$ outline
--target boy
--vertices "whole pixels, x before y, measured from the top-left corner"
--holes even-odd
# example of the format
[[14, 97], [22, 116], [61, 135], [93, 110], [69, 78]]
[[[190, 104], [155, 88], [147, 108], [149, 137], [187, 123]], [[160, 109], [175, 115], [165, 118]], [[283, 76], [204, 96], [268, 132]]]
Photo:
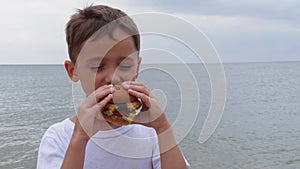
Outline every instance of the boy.
[[[166, 169], [187, 168], [185, 161], [175, 140], [171, 126], [165, 114], [156, 99], [149, 90], [143, 83], [134, 81], [138, 75], [141, 59], [139, 56], [140, 44], [140, 37], [136, 26], [132, 20], [122, 11], [107, 6], [98, 5], [94, 6], [90, 6], [73, 15], [67, 25], [66, 32], [70, 61], [65, 61], [65, 67], [70, 79], [74, 82], [80, 82], [87, 98], [78, 106], [76, 115], [52, 126], [45, 133], [41, 141], [38, 155], [37, 168], [45, 169], [48, 168], [67, 168], [71, 169], [92, 168], [134, 168], [138, 169], [143, 168], [161, 168]], [[142, 111], [135, 118], [133, 124], [126, 126], [119, 126], [105, 121], [100, 112], [108, 102], [112, 100], [112, 95], [114, 91], [113, 84], [117, 84], [121, 85], [132, 95], [140, 99], [143, 105]]]

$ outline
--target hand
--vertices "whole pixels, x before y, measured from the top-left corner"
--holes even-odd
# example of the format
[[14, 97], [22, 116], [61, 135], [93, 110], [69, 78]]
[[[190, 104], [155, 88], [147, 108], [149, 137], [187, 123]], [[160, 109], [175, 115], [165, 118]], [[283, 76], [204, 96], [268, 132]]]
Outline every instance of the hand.
[[[73, 136], [74, 136], [80, 139], [87, 140], [103, 127], [104, 125], [108, 126], [107, 122], [104, 119], [101, 113], [102, 108], [112, 99], [112, 94], [114, 91], [114, 89], [112, 85], [106, 85], [102, 86], [97, 89], [92, 93], [82, 102], [80, 104], [78, 107], [77, 117], [75, 117], [75, 124]], [[102, 100], [99, 102], [100, 98]]]
[[175, 169], [179, 168], [184, 169], [182, 168], [187, 168], [184, 158], [178, 146], [170, 124], [164, 112], [153, 93], [151, 93], [147, 87], [143, 83], [139, 82], [129, 81], [131, 82], [126, 82], [122, 84], [125, 89], [128, 89], [129, 94], [141, 99], [143, 106], [142, 110], [134, 119], [134, 123], [142, 124], [146, 126], [153, 127], [156, 131], [158, 138], [161, 161], [161, 168], [170, 168]]
[[132, 123], [142, 124], [146, 126], [152, 127], [156, 130], [157, 134], [159, 134], [171, 127], [166, 115], [160, 105], [154, 94], [149, 91], [149, 90], [143, 83], [139, 82], [132, 81], [128, 81], [128, 82], [121, 83], [123, 87], [128, 90], [129, 94], [141, 99], [143, 106], [143, 107], [140, 113], [134, 118], [134, 122]]

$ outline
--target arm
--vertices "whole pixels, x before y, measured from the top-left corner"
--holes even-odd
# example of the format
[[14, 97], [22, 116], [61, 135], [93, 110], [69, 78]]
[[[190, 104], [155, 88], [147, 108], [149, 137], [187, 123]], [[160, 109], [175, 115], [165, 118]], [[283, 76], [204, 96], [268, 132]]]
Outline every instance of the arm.
[[161, 161], [162, 169], [187, 169], [187, 166], [185, 162], [184, 158], [178, 145], [175, 139], [171, 126], [167, 120], [165, 113], [161, 115], [165, 117], [160, 117], [165, 119], [167, 123], [166, 125], [165, 125], [161, 128], [155, 129], [158, 135], [159, 146], [161, 154]]
[[158, 140], [159, 144], [161, 160], [162, 169], [183, 169], [187, 168], [186, 163], [180, 149], [175, 139], [171, 125], [168, 120], [166, 115], [163, 111], [159, 104], [154, 95], [152, 95], [149, 91], [144, 85], [143, 83], [137, 82], [123, 83], [124, 88], [127, 89], [130, 94], [135, 96], [141, 99], [143, 103], [143, 108], [142, 113], [138, 114], [135, 119], [135, 123], [142, 124], [151, 127], [155, 129], [158, 136]]
[[[62, 164], [61, 169], [82, 169], [84, 165], [85, 152], [86, 146], [91, 136], [102, 128], [104, 119], [99, 116], [100, 111], [104, 105], [106, 105], [112, 98], [112, 94], [113, 90], [112, 86], [106, 85], [101, 87], [96, 90], [90, 95], [79, 105], [77, 115], [72, 120], [75, 124], [74, 131], [72, 136], [68, 147]], [[104, 98], [105, 98], [98, 102], [99, 99]]]
[[82, 130], [82, 129], [78, 121], [77, 116], [75, 119], [75, 125], [73, 134], [71, 138], [70, 143], [66, 152], [65, 157], [62, 164], [61, 169], [82, 169], [84, 165], [84, 161], [85, 151], [86, 145], [89, 139], [88, 135], [83, 131], [84, 132], [78, 132], [78, 130]]
[[172, 128], [170, 124], [167, 119], [166, 115], [163, 113], [160, 118], [165, 119], [166, 124], [161, 126], [160, 128], [155, 128], [156, 132], [158, 136], [159, 148], [161, 155], [160, 153], [161, 163], [162, 169], [183, 169], [187, 168], [184, 158], [178, 145], [175, 139]]

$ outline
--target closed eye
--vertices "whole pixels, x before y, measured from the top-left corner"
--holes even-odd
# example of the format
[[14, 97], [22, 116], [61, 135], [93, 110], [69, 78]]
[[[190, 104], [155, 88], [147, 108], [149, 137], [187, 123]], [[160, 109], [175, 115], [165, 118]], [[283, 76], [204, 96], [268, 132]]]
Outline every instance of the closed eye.
[[128, 69], [131, 68], [131, 65], [119, 65], [120, 68]]
[[97, 66], [91, 66], [90, 69], [95, 71], [99, 71], [103, 70], [104, 66], [105, 65], [101, 65]]

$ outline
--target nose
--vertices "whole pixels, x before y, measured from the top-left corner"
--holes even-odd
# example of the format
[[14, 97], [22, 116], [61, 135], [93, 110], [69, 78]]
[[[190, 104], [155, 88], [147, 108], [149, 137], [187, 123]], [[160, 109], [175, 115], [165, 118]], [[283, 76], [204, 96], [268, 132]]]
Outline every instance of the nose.
[[106, 84], [119, 84], [121, 81], [120, 77], [115, 68], [111, 68], [108, 70], [107, 71], [105, 75], [104, 80]]

